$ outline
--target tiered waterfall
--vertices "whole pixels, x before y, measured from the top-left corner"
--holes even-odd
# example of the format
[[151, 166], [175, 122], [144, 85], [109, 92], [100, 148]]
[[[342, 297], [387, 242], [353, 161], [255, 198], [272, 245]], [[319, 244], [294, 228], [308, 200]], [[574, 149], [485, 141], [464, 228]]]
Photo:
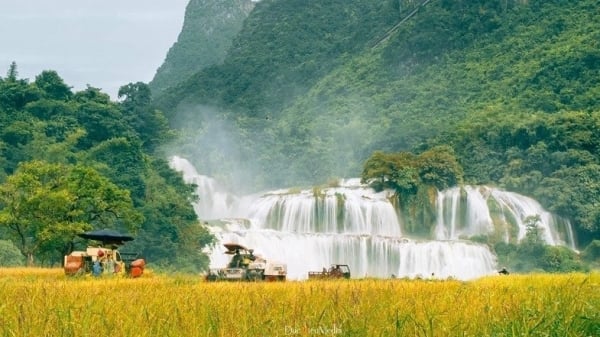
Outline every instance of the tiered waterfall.
[[[220, 243], [235, 242], [254, 249], [256, 254], [287, 263], [289, 279], [305, 279], [309, 270], [319, 270], [333, 263], [349, 264], [353, 277], [410, 277], [471, 279], [495, 273], [497, 269], [496, 258], [487, 246], [464, 240], [471, 236], [501, 232], [508, 239], [514, 231], [520, 239], [525, 235], [524, 219], [530, 215], [540, 215], [543, 238], [550, 244], [574, 245], [568, 222], [559, 222], [532, 199], [517, 194], [486, 187], [455, 188], [439, 192], [437, 199], [438, 216], [431, 238], [419, 241], [402, 234], [401, 211], [392, 205], [392, 191], [376, 192], [354, 179], [340, 181], [337, 187], [301, 190], [280, 190], [246, 196], [236, 196], [221, 190], [213, 179], [199, 174], [187, 160], [173, 156], [171, 166], [182, 173], [186, 182], [196, 184], [199, 200], [194, 206], [199, 218], [211, 223], [211, 229]], [[210, 253], [212, 267], [225, 266], [228, 259], [221, 244], [217, 244]], [[489, 209], [489, 198], [493, 198], [494, 212]], [[492, 218], [499, 218], [502, 225], [498, 225]], [[558, 235], [560, 229], [566, 234]]]

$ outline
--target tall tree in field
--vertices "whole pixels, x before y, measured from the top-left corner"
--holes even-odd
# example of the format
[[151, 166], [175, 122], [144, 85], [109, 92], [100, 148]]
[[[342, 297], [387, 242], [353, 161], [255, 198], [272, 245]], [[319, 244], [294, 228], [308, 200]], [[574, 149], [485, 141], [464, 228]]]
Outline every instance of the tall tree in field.
[[128, 191], [120, 189], [96, 171], [87, 167], [48, 163], [39, 161], [35, 161], [21, 164], [15, 173], [7, 178], [4, 184], [0, 185], [0, 226], [4, 226], [13, 242], [27, 259], [27, 265], [33, 265], [36, 254], [41, 253], [48, 255], [48, 249], [61, 249], [55, 255], [62, 255], [72, 249], [72, 242], [78, 233], [95, 228], [113, 228], [123, 230], [134, 231], [142, 220], [142, 216], [134, 210]]

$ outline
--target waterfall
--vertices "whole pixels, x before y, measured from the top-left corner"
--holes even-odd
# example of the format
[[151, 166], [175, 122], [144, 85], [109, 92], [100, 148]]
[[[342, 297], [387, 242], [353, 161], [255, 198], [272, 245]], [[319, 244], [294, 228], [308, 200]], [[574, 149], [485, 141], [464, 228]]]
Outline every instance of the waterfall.
[[343, 187], [334, 187], [315, 192], [314, 190], [305, 190], [294, 194], [287, 191], [270, 192], [258, 198], [249, 207], [247, 216], [260, 228], [268, 228], [283, 232], [318, 233], [359, 234], [401, 237], [401, 229], [395, 209], [389, 201], [389, 192], [376, 193], [370, 189], [362, 187], [350, 187], [353, 185], [343, 185]]
[[[486, 235], [496, 233], [501, 235], [507, 243], [514, 237], [518, 242], [526, 236], [526, 224], [524, 220], [530, 216], [540, 216], [539, 226], [542, 238], [548, 245], [565, 245], [575, 250], [575, 245], [572, 227], [568, 221], [555, 216], [548, 212], [534, 199], [519, 194], [483, 186], [466, 186], [461, 189], [457, 187], [438, 192], [437, 203], [437, 223], [435, 232], [437, 240], [456, 240], [462, 237], [469, 237], [475, 235]], [[467, 195], [461, 199], [461, 192]], [[492, 220], [492, 214], [499, 219]], [[513, 231], [517, 235], [512, 235]]]
[[196, 193], [199, 197], [199, 200], [193, 204], [194, 209], [196, 213], [202, 219], [214, 219], [232, 216], [234, 209], [234, 205], [238, 202], [236, 197], [220, 188], [217, 182], [213, 179], [204, 175], [200, 175], [189, 161], [177, 156], [170, 158], [170, 166], [175, 170], [181, 172], [185, 183], [196, 185]]
[[[306, 279], [308, 271], [317, 271], [334, 263], [349, 264], [353, 277], [423, 277], [471, 279], [497, 272], [496, 258], [487, 246], [461, 239], [466, 237], [500, 232], [508, 240], [516, 230], [519, 239], [525, 235], [523, 220], [527, 215], [540, 215], [544, 238], [549, 244], [562, 244], [564, 239], [556, 234], [560, 224], [534, 200], [517, 194], [486, 187], [474, 187], [454, 188], [439, 192], [437, 198], [437, 222], [431, 240], [412, 240], [403, 233], [400, 212], [392, 203], [390, 191], [376, 192], [356, 179], [342, 180], [336, 186], [301, 190], [279, 190], [245, 196], [234, 196], [221, 189], [213, 179], [200, 175], [184, 158], [172, 157], [170, 166], [183, 173], [184, 181], [196, 184], [199, 201], [193, 205], [200, 219], [211, 220], [211, 230], [219, 242], [209, 253], [212, 267], [224, 267], [228, 261], [221, 243], [235, 242], [255, 250], [255, 254], [271, 259], [287, 263], [289, 279]], [[565, 221], [562, 226], [569, 231], [571, 225]], [[500, 217], [502, 225], [495, 224]]]
[[[249, 230], [239, 229], [232, 231], [223, 231], [215, 233], [220, 242], [236, 242], [255, 248], [255, 254], [288, 263], [288, 278], [293, 279], [306, 279], [308, 271], [318, 271], [332, 263], [344, 263], [350, 266], [353, 277], [381, 277], [388, 278], [393, 275], [400, 277], [446, 278], [451, 277], [463, 280], [471, 279], [496, 272], [496, 257], [484, 246], [458, 241], [427, 241], [421, 242], [400, 238], [365, 235], [291, 233], [271, 230]], [[217, 245], [211, 255], [212, 267], [221, 267], [226, 265], [228, 258], [224, 253], [225, 249]]]

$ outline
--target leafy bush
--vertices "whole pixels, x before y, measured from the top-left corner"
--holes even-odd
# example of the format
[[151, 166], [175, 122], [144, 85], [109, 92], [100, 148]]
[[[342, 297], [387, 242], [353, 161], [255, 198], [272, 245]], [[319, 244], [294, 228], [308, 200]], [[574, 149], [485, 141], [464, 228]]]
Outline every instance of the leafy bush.
[[589, 267], [582, 261], [576, 252], [566, 247], [560, 246], [551, 246], [540, 243], [534, 243], [525, 241], [520, 244], [515, 244], [500, 242], [495, 244], [493, 248], [498, 258], [498, 264], [512, 271], [529, 273], [534, 272], [553, 272], [558, 273], [578, 271], [588, 271]]
[[475, 235], [468, 238], [468, 240], [479, 243], [484, 244], [488, 244], [489, 240], [488, 236], [483, 234], [479, 235]]
[[592, 262], [600, 260], [600, 240], [593, 240], [584, 250], [582, 253], [582, 257], [585, 261], [590, 262]]
[[0, 240], [0, 267], [7, 267], [24, 266], [25, 261], [24, 257], [20, 252], [16, 246], [10, 241], [6, 240]]
[[544, 253], [539, 260], [539, 263], [544, 270], [548, 272], [562, 272], [583, 271], [587, 271], [587, 269], [583, 264], [578, 255], [573, 251], [565, 247], [557, 246], [545, 246]]

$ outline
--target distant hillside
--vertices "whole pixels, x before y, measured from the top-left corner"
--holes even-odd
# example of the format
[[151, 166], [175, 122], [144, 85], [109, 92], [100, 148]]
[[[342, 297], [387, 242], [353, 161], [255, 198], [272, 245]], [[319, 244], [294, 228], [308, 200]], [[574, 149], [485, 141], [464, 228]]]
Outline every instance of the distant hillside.
[[399, 14], [397, 2], [345, 1], [338, 0], [325, 2], [296, 0], [280, 1], [266, 0], [257, 3], [229, 51], [223, 65], [208, 68], [196, 74], [183, 85], [160, 98], [160, 104], [170, 110], [192, 96], [192, 101], [205, 102], [209, 101], [217, 105], [249, 110], [255, 115], [265, 110], [274, 111], [299, 94], [304, 93], [317, 80], [342, 63], [344, 59], [362, 50], [370, 42], [394, 23]]
[[[479, 133], [482, 127], [496, 132], [494, 122], [503, 116], [515, 123], [527, 121], [525, 117], [534, 113], [553, 114], [570, 111], [599, 111], [600, 102], [597, 98], [600, 88], [600, 21], [598, 4], [591, 1], [561, 2], [532, 1], [505, 8], [502, 1], [481, 1], [470, 3], [432, 1], [396, 31], [384, 45], [364, 50], [317, 82], [307, 94], [299, 97], [284, 110], [278, 130], [277, 139], [293, 138], [296, 143], [303, 144], [324, 158], [337, 158], [331, 164], [338, 173], [356, 161], [355, 173], [360, 170], [360, 160], [376, 150], [393, 151], [413, 149], [423, 143], [435, 143], [440, 134], [456, 132], [477, 121]], [[465, 149], [464, 160], [469, 163], [467, 173], [478, 170], [477, 166], [491, 166], [490, 175], [472, 173], [467, 177], [478, 183], [498, 182], [503, 167], [467, 152], [466, 148], [458, 146], [457, 151]], [[305, 163], [316, 154], [303, 151], [295, 154]], [[302, 125], [302, 131], [288, 127], [284, 125]], [[519, 141], [506, 139], [506, 146]], [[445, 138], [440, 142], [458, 141]]]
[[225, 57], [233, 39], [240, 31], [242, 23], [254, 6], [252, 0], [231, 0], [223, 1], [201, 0], [190, 0], [186, 8], [184, 24], [177, 41], [168, 51], [165, 61], [157, 71], [149, 85], [154, 93], [159, 93], [169, 87], [175, 86], [193, 74], [208, 66], [221, 63]]
[[201, 172], [229, 182], [238, 190], [326, 183], [335, 177], [359, 177], [366, 159], [376, 151], [394, 152], [409, 151], [418, 153], [440, 144], [449, 145], [463, 168], [465, 183], [497, 185], [536, 198], [548, 209], [575, 221], [581, 236], [600, 233], [600, 212], [593, 205], [600, 203], [599, 183], [600, 153], [600, 38], [600, 4], [593, 0], [565, 1], [518, 0], [434, 1], [360, 0], [343, 1], [269, 0], [258, 2], [234, 40], [222, 64], [207, 67], [155, 98], [154, 104], [165, 112], [171, 123], [188, 134], [174, 145], [178, 153], [191, 159]]
[[[598, 102], [593, 96], [598, 87], [598, 7], [594, 1], [510, 1], [484, 0], [464, 2], [434, 0], [422, 3], [415, 1], [334, 1], [268, 0], [259, 2], [247, 19], [222, 64], [205, 68], [180, 85], [159, 96], [155, 103], [168, 115], [174, 125], [199, 126], [192, 122], [200, 116], [205, 126], [208, 118], [226, 118], [244, 131], [230, 131], [236, 136], [245, 137], [236, 142], [236, 157], [245, 162], [252, 161], [258, 171], [270, 171], [280, 163], [285, 163], [274, 183], [305, 183], [341, 175], [358, 175], [362, 161], [374, 150], [396, 151], [409, 149], [455, 126], [468, 116], [492, 109], [508, 113], [532, 111], [554, 112], [563, 110], [596, 109]], [[260, 149], [268, 149], [268, 153], [256, 153]], [[416, 10], [415, 16], [402, 21]]]

